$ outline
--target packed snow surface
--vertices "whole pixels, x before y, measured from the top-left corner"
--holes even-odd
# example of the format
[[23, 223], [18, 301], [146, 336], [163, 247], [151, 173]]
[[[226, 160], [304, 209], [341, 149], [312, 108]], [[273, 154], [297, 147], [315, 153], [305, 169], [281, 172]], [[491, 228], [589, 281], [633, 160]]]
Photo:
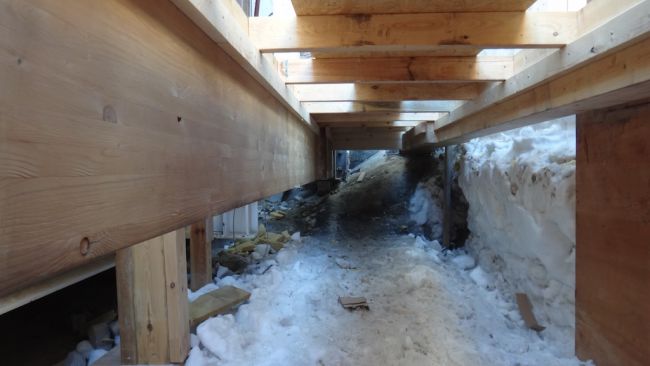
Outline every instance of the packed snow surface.
[[[562, 355], [573, 355], [574, 324], [575, 262], [575, 117], [571, 117], [474, 140], [464, 145], [466, 151], [458, 178], [459, 183], [469, 204], [468, 225], [472, 234], [466, 245], [483, 269], [495, 277], [495, 282], [502, 291], [511, 293], [524, 292], [531, 298], [539, 322], [548, 328], [542, 333], [548, 340], [556, 344]], [[474, 273], [475, 282], [481, 283], [482, 274]]]
[[[252, 273], [238, 276], [229, 276], [219, 280], [218, 286], [233, 285], [252, 292], [251, 299], [234, 313], [208, 319], [197, 327], [199, 343], [192, 348], [187, 365], [461, 365], [581, 365], [576, 359], [558, 357], [550, 344], [543, 337], [525, 327], [512, 297], [490, 286], [491, 276], [476, 266], [469, 270], [466, 265], [460, 266], [453, 259], [466, 253], [441, 253], [438, 243], [406, 235], [391, 235], [380, 239], [334, 240], [330, 237], [302, 237], [301, 242], [292, 242], [274, 256], [268, 257], [252, 269]], [[345, 310], [338, 302], [338, 296], [362, 296], [367, 298], [371, 310]], [[263, 273], [272, 264], [271, 269]]]

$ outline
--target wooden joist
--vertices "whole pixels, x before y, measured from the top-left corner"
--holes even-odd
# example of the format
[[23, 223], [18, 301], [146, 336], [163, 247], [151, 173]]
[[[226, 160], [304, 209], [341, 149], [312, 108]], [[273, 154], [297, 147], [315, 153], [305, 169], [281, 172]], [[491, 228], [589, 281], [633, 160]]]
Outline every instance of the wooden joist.
[[424, 50], [444, 46], [471, 46], [483, 48], [555, 48], [563, 46], [575, 38], [577, 26], [576, 13], [569, 12], [561, 13], [489, 12], [491, 13], [428, 13], [367, 15], [340, 15], [306, 16], [290, 18], [282, 17], [267, 17], [249, 18], [249, 34], [256, 46], [263, 52], [326, 51], [331, 52], [340, 52], [348, 50], [388, 51]]
[[280, 67], [286, 83], [291, 84], [320, 83], [388, 82], [427, 81], [503, 81], [513, 74], [513, 61], [511, 57], [418, 57], [414, 58], [349, 58], [305, 59], [287, 60]]
[[331, 128], [332, 141], [334, 149], [341, 150], [358, 150], [381, 149], [401, 149], [401, 136], [404, 131], [400, 129], [382, 128]]
[[322, 127], [358, 127], [381, 128], [385, 128], [389, 127], [403, 129], [407, 129], [415, 126], [422, 122], [418, 121], [381, 121], [369, 122], [353, 121], [351, 122], [319, 122], [318, 124]]
[[475, 98], [484, 87], [484, 83], [436, 83], [372, 84], [297, 84], [292, 86], [296, 97], [303, 102], [341, 102], [346, 101], [369, 102], [387, 102], [409, 100], [469, 100]]
[[171, 3], [152, 0], [104, 0], [100, 2], [17, 0], [0, 2], [0, 49], [2, 89], [0, 100], [0, 296], [120, 249], [202, 220], [209, 215], [225, 211], [317, 179], [316, 158], [317, 136]]
[[170, 0], [187, 16], [267, 90], [290, 111], [311, 127], [314, 132], [318, 131], [308, 114], [283, 82], [275, 70], [277, 66], [274, 58], [262, 55], [248, 37], [248, 19], [235, 0], [222, 0], [218, 1], [200, 0]]
[[335, 113], [352, 113], [375, 112], [400, 112], [404, 113], [417, 112], [448, 112], [458, 107], [460, 103], [451, 101], [404, 101], [402, 102], [304, 102], [303, 104], [310, 113], [318, 114]]
[[447, 114], [445, 113], [435, 113], [425, 112], [421, 113], [415, 112], [410, 113], [388, 112], [366, 112], [364, 113], [340, 113], [314, 114], [313, 117], [318, 123], [325, 122], [382, 122], [405, 121], [435, 121]]
[[650, 97], [650, 65], [646, 61], [650, 54], [650, 20], [647, 16], [650, 12], [650, 2], [641, 2], [595, 30], [548, 56], [502, 83], [487, 89], [475, 100], [466, 103], [435, 123], [435, 138], [426, 143], [442, 145], [458, 143], [471, 138], [577, 113], [595, 108], [602, 108]]
[[323, 15], [346, 14], [375, 14], [398, 13], [471, 12], [493, 12], [524, 11], [533, 4], [536, 0], [474, 0], [470, 1], [464, 0], [414, 0], [406, 1], [384, 0], [332, 0], [324, 1], [302, 0], [291, 0], [297, 15]]

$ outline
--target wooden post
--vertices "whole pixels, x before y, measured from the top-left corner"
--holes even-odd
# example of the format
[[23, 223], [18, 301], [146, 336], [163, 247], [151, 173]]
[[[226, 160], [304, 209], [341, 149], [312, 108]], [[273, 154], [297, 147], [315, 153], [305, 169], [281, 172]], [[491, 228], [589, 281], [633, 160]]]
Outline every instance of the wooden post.
[[444, 186], [443, 229], [443, 245], [447, 248], [451, 246], [452, 215], [452, 206], [451, 193], [453, 174], [453, 164], [454, 146], [444, 146], [444, 163], [443, 182]]
[[213, 235], [213, 229], [212, 216], [206, 219], [191, 225], [190, 234], [190, 288], [195, 291], [212, 281], [212, 249], [211, 247]]
[[592, 359], [599, 365], [623, 365], [636, 366], [647, 365], [650, 358], [650, 268], [650, 173], [648, 158], [650, 154], [650, 103], [622, 108], [590, 112], [579, 115], [577, 119], [576, 228], [576, 354], [582, 359]]
[[121, 359], [123, 364], [150, 364], [183, 363], [189, 351], [189, 323], [184, 230], [178, 230], [116, 252], [116, 264], [119, 318], [121, 339]]

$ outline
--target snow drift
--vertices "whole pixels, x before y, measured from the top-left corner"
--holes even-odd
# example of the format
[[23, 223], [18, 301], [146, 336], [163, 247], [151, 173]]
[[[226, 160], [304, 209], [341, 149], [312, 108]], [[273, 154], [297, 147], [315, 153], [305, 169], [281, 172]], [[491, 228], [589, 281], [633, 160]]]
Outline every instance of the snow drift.
[[566, 355], [573, 354], [574, 325], [575, 259], [575, 117], [570, 117], [473, 140], [465, 144], [458, 180], [469, 204], [468, 223], [471, 234], [466, 247], [477, 259], [479, 265], [496, 278], [497, 284], [504, 292], [526, 292], [533, 302], [538, 320], [549, 328], [543, 332], [544, 337], [557, 343]]

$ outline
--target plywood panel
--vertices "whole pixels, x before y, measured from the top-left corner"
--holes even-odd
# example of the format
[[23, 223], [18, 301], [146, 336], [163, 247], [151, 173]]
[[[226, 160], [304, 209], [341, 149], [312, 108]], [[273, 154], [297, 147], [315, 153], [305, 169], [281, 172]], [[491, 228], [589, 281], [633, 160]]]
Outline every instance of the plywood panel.
[[534, 0], [414, 0], [332, 0], [325, 1], [303, 0], [291, 0], [297, 15], [355, 14], [407, 13], [444, 12], [479, 12], [502, 11], [524, 11], [536, 1]]
[[577, 190], [576, 317], [576, 352], [581, 359], [593, 359], [598, 366], [618, 365], [635, 366], [647, 365], [650, 358], [650, 294], [650, 171], [647, 166], [650, 153], [650, 104], [614, 110], [587, 113], [577, 116]]
[[[0, 3], [0, 81], [0, 295], [125, 246], [137, 243], [200, 220], [211, 214], [231, 209], [315, 179], [316, 135], [263, 88], [171, 3], [151, 0], [109, 0], [96, 2], [7, 0]], [[80, 249], [87, 242], [87, 253]]]

